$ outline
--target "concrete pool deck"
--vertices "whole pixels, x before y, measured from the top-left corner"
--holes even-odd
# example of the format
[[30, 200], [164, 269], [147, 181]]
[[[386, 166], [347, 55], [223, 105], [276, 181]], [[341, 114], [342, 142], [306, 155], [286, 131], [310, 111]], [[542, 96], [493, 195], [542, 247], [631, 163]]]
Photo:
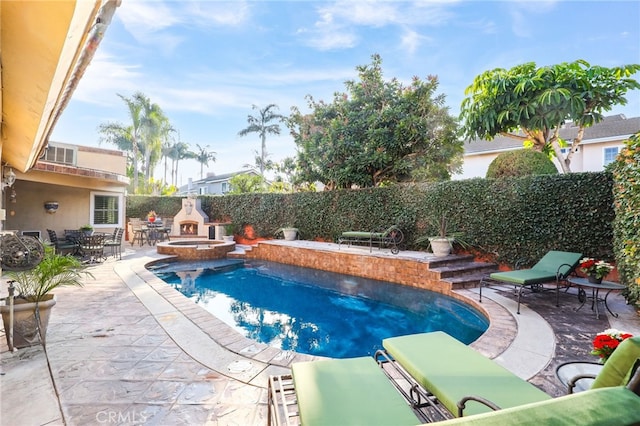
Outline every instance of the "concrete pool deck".
[[[93, 424], [181, 424], [266, 425], [266, 388], [268, 375], [285, 373], [290, 363], [314, 357], [270, 348], [244, 338], [213, 316], [165, 284], [144, 268], [147, 263], [164, 257], [156, 253], [154, 247], [132, 247], [126, 243], [121, 261], [110, 260], [90, 268], [96, 279], [88, 281], [83, 289], [66, 288], [56, 291], [58, 303], [53, 311], [47, 338], [47, 354], [41, 346], [9, 353], [2, 335], [0, 424], [57, 424], [78, 425]], [[536, 303], [534, 298], [525, 299], [520, 315], [515, 314], [515, 302], [507, 292], [487, 291], [488, 301], [481, 304], [491, 317], [491, 329], [474, 346], [520, 376], [535, 381], [557, 356], [559, 346], [553, 324], [546, 320], [545, 306], [551, 304], [542, 302], [540, 311], [527, 307]], [[609, 301], [613, 309], [621, 313], [619, 318], [602, 316], [598, 322], [591, 321], [587, 307], [574, 313], [575, 302], [565, 312], [579, 323], [601, 331], [609, 326], [640, 334], [640, 319], [619, 295], [612, 294]], [[460, 290], [460, 294], [477, 299], [477, 290]], [[582, 330], [576, 340], [590, 339], [590, 330]], [[425, 257], [423, 252], [401, 252], [403, 256]], [[6, 293], [6, 283], [3, 277], [1, 289]]]

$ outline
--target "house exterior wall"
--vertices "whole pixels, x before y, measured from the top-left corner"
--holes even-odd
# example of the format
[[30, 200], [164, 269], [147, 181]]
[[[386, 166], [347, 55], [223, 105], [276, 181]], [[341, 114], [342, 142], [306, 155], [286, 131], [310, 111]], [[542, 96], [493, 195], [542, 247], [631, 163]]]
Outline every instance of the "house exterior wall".
[[[16, 193], [16, 203], [7, 203], [7, 218], [5, 224], [5, 230], [32, 231], [40, 231], [41, 239], [48, 240], [47, 229], [53, 229], [61, 236], [65, 229], [77, 229], [81, 226], [90, 223], [90, 207], [92, 190], [88, 188], [73, 187], [40, 183], [31, 181], [18, 180], [14, 186]], [[46, 212], [43, 204], [48, 201], [55, 201], [59, 203], [59, 207], [56, 213], [51, 214]], [[103, 227], [95, 227], [98, 232], [112, 232], [115, 227], [110, 225]]]
[[[34, 168], [25, 173], [16, 171], [16, 181], [10, 191], [15, 191], [15, 202], [11, 201], [9, 196], [5, 197], [6, 218], [1, 229], [23, 231], [40, 231], [41, 238], [48, 240], [47, 229], [54, 229], [60, 236], [65, 229], [78, 229], [81, 225], [92, 224], [96, 231], [110, 233], [117, 227], [124, 227], [126, 214], [125, 197], [128, 180], [126, 176], [126, 158], [122, 152], [63, 144], [54, 144], [75, 150], [74, 164], [65, 164], [48, 161], [39, 161]], [[95, 224], [93, 220], [94, 208], [94, 200], [105, 201], [105, 196], [109, 199], [116, 198], [118, 205], [118, 217], [113, 224]], [[44, 207], [44, 202], [54, 201], [59, 204], [58, 210], [49, 214]]]
[[[620, 138], [610, 138], [599, 140], [591, 140], [583, 141], [579, 146], [578, 151], [573, 154], [570, 167], [572, 172], [595, 172], [604, 170], [604, 156], [605, 148], [616, 147], [620, 149], [624, 146], [623, 142], [627, 137]], [[456, 180], [480, 177], [485, 177], [490, 164], [499, 154], [508, 150], [500, 151], [476, 152], [465, 154], [462, 167], [462, 172], [451, 177]], [[561, 170], [558, 160], [554, 158], [554, 163], [560, 172]], [[516, 149], [524, 149], [522, 148], [513, 148]]]
[[82, 146], [79, 145], [77, 155], [77, 167], [104, 171], [114, 173], [124, 174], [126, 171], [126, 155], [122, 152]]

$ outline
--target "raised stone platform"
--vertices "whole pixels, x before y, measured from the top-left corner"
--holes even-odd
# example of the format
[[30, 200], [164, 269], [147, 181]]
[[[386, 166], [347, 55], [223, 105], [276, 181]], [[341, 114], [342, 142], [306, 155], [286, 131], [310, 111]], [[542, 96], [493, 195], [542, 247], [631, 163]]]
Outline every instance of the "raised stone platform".
[[222, 259], [227, 258], [227, 253], [235, 251], [235, 242], [231, 241], [210, 240], [196, 239], [183, 239], [157, 243], [157, 247], [158, 254], [172, 255], [181, 260], [199, 260]]

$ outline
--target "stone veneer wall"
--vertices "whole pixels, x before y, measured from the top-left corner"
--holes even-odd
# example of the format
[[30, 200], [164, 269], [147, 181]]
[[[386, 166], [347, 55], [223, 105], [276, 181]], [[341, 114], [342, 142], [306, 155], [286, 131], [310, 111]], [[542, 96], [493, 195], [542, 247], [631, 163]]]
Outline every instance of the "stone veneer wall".
[[393, 257], [387, 256], [378, 256], [374, 253], [359, 254], [336, 251], [325, 251], [312, 248], [295, 247], [265, 242], [261, 242], [251, 250], [246, 252], [246, 257], [317, 269], [397, 283], [430, 290], [458, 298], [453, 292], [449, 283], [441, 282], [439, 272], [430, 270], [428, 261], [421, 261], [414, 258], [403, 258], [401, 253]]
[[235, 243], [230, 242], [194, 241], [193, 244], [184, 244], [158, 243], [156, 247], [159, 254], [172, 255], [176, 256], [179, 260], [199, 260], [222, 259], [226, 258], [228, 253], [235, 250]]

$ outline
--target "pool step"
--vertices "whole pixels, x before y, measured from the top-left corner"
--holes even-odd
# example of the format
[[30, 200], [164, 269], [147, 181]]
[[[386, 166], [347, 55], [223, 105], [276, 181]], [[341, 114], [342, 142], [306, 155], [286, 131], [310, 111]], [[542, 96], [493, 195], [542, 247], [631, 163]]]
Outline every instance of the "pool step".
[[446, 286], [450, 286], [453, 289], [460, 289], [478, 287], [483, 276], [493, 272], [498, 271], [498, 267], [495, 263], [474, 261], [472, 256], [469, 258], [460, 258], [456, 261], [449, 261], [441, 266], [432, 267], [430, 261], [429, 270], [438, 273], [441, 283]]

